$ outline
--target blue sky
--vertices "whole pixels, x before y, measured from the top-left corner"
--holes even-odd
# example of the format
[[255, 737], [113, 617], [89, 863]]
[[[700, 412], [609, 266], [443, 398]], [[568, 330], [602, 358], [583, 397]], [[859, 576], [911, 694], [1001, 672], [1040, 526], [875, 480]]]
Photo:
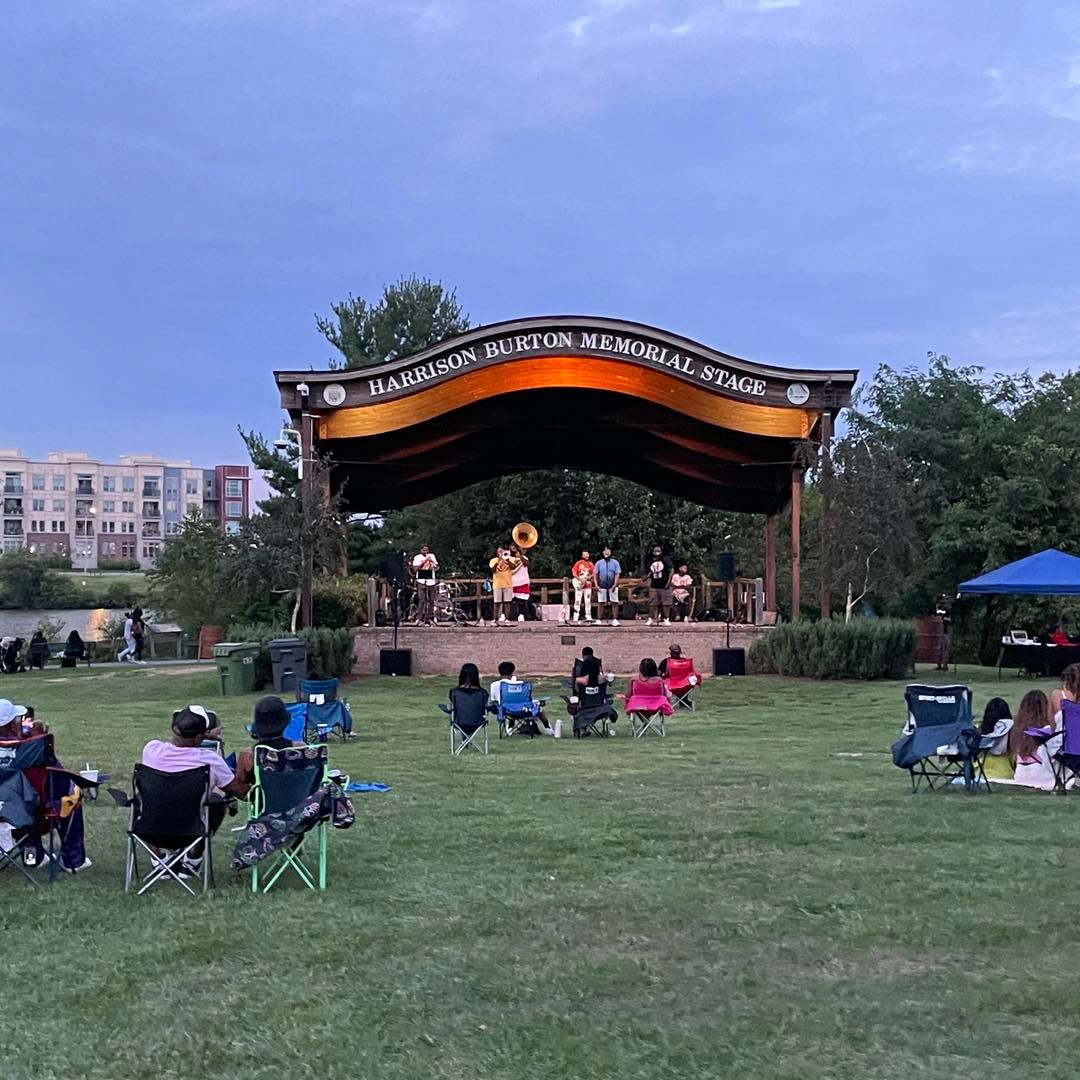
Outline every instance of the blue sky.
[[234, 425], [277, 427], [272, 368], [324, 366], [331, 350], [314, 331], [314, 314], [349, 292], [375, 298], [388, 280], [413, 272], [453, 284], [474, 322], [562, 312], [614, 315], [656, 324], [745, 357], [806, 367], [920, 363], [929, 348], [994, 369], [1071, 367], [1080, 325], [1080, 4], [878, 0], [503, 0], [496, 2], [333, 0], [71, 0], [64, 4], [7, 4], [0, 34], [0, 367], [5, 375], [0, 442], [37, 454], [62, 446], [108, 456], [142, 449], [209, 462], [244, 459]]

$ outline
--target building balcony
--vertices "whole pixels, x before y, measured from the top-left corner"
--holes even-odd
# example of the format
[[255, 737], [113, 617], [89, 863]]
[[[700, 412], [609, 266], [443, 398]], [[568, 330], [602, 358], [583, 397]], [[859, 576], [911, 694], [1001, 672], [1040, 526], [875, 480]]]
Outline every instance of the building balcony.
[[75, 515], [77, 519], [90, 519], [94, 517], [96, 512], [92, 504], [86, 503], [77, 503], [75, 511]]
[[5, 521], [3, 525], [3, 536], [8, 537], [23, 537], [23, 523], [19, 521]]
[[155, 484], [144, 484], [142, 490], [142, 496], [145, 498], [159, 498], [161, 494], [160, 486]]
[[78, 496], [92, 496], [95, 494], [93, 482], [81, 481], [77, 483], [75, 494]]
[[156, 502], [144, 502], [142, 506], [142, 513], [143, 517], [156, 518], [161, 518], [161, 512], [160, 503]]
[[4, 516], [22, 516], [24, 511], [21, 499], [9, 499], [5, 498], [3, 504], [3, 512]]
[[3, 488], [3, 495], [22, 495], [24, 492], [24, 488], [22, 484], [17, 482], [5, 481]]
[[161, 537], [161, 531], [160, 524], [156, 522], [144, 522], [142, 529], [142, 534], [144, 538], [152, 538], [156, 539]]

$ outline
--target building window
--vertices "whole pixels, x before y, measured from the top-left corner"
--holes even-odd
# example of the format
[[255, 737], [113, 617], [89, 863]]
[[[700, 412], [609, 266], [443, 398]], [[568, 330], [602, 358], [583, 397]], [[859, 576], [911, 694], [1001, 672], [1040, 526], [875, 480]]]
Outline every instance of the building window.
[[116, 524], [115, 520], [109, 520], [102, 523], [101, 530], [102, 532], [111, 533], [116, 533]]
[[66, 532], [66, 523], [61, 520], [57, 520], [53, 519], [51, 523], [51, 532], [57, 533]]
[[46, 506], [46, 500], [43, 498], [32, 498], [32, 510], [41, 512], [45, 510]]
[[4, 492], [7, 494], [21, 494], [23, 490], [21, 472], [6, 472], [4, 478]]
[[23, 546], [21, 540], [11, 540], [5, 539], [3, 542], [3, 552], [10, 552], [19, 551]]
[[115, 476], [103, 475], [102, 480], [102, 490], [105, 492], [115, 492]]
[[160, 551], [160, 543], [156, 542], [144, 542], [142, 548], [143, 558], [153, 560], [157, 558]]
[[133, 493], [135, 489], [135, 478], [132, 476], [122, 476], [122, 491], [125, 493]]
[[243, 491], [243, 481], [239, 479], [226, 479], [225, 485], [226, 489], [225, 493], [227, 498], [238, 498], [242, 497]]
[[102, 507], [103, 512], [108, 513], [115, 513], [115, 500], [103, 500]]
[[32, 490], [45, 491], [45, 474], [38, 473], [34, 473], [31, 478]]
[[52, 479], [52, 490], [57, 491], [64, 491], [66, 487], [66, 477], [62, 474], [53, 474]]
[[117, 546], [115, 542], [105, 542], [100, 547], [100, 553], [108, 557], [115, 557], [117, 549]]
[[54, 499], [52, 503], [52, 510], [55, 512], [66, 512], [66, 499]]
[[179, 506], [178, 501], [174, 499], [169, 499], [165, 501], [165, 511], [168, 513], [177, 513]]
[[195, 502], [188, 502], [186, 505], [186, 515], [189, 516], [193, 513], [200, 510], [199, 504]]
[[225, 533], [228, 535], [238, 535], [240, 532], [240, 524], [236, 522], [227, 522], [225, 525]]
[[160, 477], [148, 477], [144, 479], [142, 491], [143, 496], [156, 498], [160, 496]]
[[239, 501], [226, 501], [226, 516], [236, 518], [242, 516], [242, 503]]
[[135, 534], [135, 523], [132, 521], [121, 521], [121, 533]]
[[76, 522], [75, 536], [94, 536], [94, 531], [93, 522], [89, 520], [80, 520]]
[[135, 513], [135, 504], [134, 500], [122, 500], [121, 512], [126, 513]]
[[187, 478], [185, 484], [185, 493], [189, 495], [198, 494], [199, 487], [198, 478]]
[[121, 542], [120, 547], [120, 554], [122, 558], [131, 559], [136, 558], [136, 544], [133, 542]]
[[165, 536], [178, 536], [181, 532], [181, 523], [171, 521], [166, 523], [165, 530]]

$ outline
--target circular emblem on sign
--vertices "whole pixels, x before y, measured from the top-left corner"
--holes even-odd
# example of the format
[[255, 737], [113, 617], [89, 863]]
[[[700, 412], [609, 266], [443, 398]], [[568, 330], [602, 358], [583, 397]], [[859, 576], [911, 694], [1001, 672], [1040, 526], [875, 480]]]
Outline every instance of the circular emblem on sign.
[[346, 391], [342, 385], [335, 383], [331, 383], [324, 387], [322, 394], [325, 403], [333, 407], [339, 406], [346, 400]]
[[796, 382], [789, 385], [787, 389], [787, 398], [792, 404], [799, 405], [803, 404], [809, 399], [809, 389], [805, 384]]

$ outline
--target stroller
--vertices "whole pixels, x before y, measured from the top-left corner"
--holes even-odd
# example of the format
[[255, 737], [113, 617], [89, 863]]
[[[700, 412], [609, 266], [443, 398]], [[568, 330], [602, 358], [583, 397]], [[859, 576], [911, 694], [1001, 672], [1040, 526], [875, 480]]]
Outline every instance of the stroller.
[[22, 672], [26, 670], [25, 666], [21, 658], [21, 653], [25, 643], [23, 637], [4, 638], [0, 645], [0, 673], [10, 674]]

